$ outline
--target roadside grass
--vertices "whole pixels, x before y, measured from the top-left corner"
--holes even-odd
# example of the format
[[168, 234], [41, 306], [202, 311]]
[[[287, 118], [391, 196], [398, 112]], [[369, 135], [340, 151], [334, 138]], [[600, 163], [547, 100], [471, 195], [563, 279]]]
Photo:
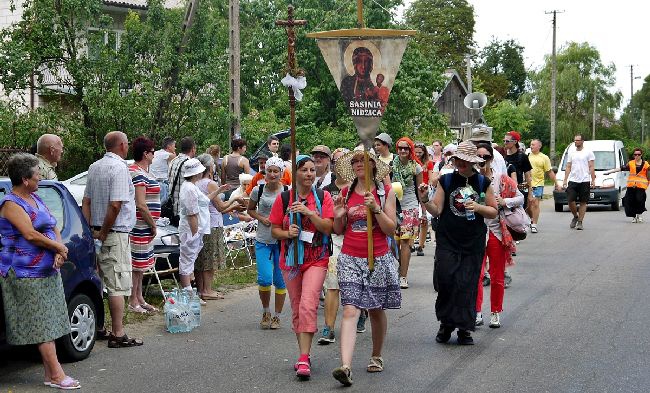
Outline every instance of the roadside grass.
[[[252, 285], [257, 281], [257, 270], [255, 265], [244, 267], [249, 264], [248, 257], [242, 250], [237, 256], [234, 263], [235, 269], [230, 265], [226, 268], [222, 270], [217, 270], [212, 284], [213, 289], [225, 293]], [[125, 297], [125, 313], [123, 319], [124, 325], [142, 322], [147, 320], [153, 316], [162, 313], [162, 308], [164, 304], [164, 299], [157, 286], [157, 282], [153, 279], [149, 290], [149, 294], [145, 296], [145, 301], [159, 309], [158, 313], [150, 313], [144, 314], [131, 312], [127, 309], [129, 300]], [[104, 312], [106, 329], [111, 330], [111, 321], [107, 296], [104, 299]], [[175, 286], [174, 279], [169, 278], [160, 280], [164, 291], [171, 291]], [[145, 277], [143, 284], [143, 290], [148, 282], [148, 277]]]

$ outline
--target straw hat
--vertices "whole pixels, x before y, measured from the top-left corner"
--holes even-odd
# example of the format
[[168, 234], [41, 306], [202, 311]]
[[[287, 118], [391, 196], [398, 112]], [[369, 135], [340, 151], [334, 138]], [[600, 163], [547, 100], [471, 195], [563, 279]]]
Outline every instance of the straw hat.
[[[349, 182], [351, 182], [357, 177], [353, 170], [351, 162], [354, 157], [363, 157], [364, 151], [356, 149], [345, 154], [336, 161], [335, 170], [337, 176]], [[369, 159], [375, 162], [376, 170], [375, 181], [381, 182], [391, 171], [390, 167], [382, 161], [377, 159], [374, 153], [368, 151]]]
[[472, 142], [466, 141], [460, 143], [456, 151], [452, 156], [461, 160], [473, 163], [481, 163], [485, 161], [477, 155], [477, 148]]

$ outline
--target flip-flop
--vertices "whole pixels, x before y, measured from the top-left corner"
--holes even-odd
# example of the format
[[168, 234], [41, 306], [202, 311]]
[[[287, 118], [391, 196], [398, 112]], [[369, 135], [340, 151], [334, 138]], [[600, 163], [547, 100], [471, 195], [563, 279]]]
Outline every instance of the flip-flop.
[[81, 387], [80, 383], [76, 380], [68, 376], [66, 376], [62, 381], [58, 383], [50, 382], [50, 387], [62, 390], [71, 390], [80, 389]]
[[158, 312], [159, 310], [155, 307], [145, 302], [146, 303], [140, 304], [140, 305], [143, 309], [149, 312]]
[[129, 306], [127, 307], [129, 311], [142, 314], [148, 314], [148, 311], [140, 305], [135, 306], [135, 307], [131, 305], [127, 305]]
[[200, 297], [204, 300], [219, 300], [224, 299], [224, 296], [218, 293], [215, 295], [203, 295]]

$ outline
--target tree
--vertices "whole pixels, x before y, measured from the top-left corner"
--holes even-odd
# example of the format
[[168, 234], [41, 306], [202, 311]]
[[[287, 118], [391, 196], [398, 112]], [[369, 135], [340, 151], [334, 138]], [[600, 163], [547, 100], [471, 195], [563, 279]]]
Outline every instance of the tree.
[[[619, 107], [621, 99], [621, 92], [609, 92], [615, 83], [615, 64], [603, 65], [598, 50], [587, 43], [579, 43], [571, 42], [560, 48], [557, 54], [557, 143], [559, 151], [572, 141], [573, 134], [580, 133], [590, 135], [593, 110], [593, 94], [597, 93], [597, 119], [598, 125], [605, 128], [614, 123], [615, 110]], [[550, 94], [551, 58], [547, 57], [544, 67], [531, 75], [532, 92], [524, 100], [531, 103], [532, 107], [550, 117]]]
[[[649, 139], [647, 135], [650, 131], [647, 126], [650, 118], [650, 74], [644, 78], [644, 83], [641, 89], [636, 92], [628, 104], [624, 109], [621, 119], [621, 123], [627, 137], [631, 142], [636, 143], [643, 142], [643, 144], [647, 146], [646, 141]], [[641, 134], [642, 128], [641, 123], [644, 111], [645, 111], [645, 134], [643, 137], [644, 141], [641, 141]]]
[[473, 38], [475, 24], [473, 7], [465, 0], [415, 0], [405, 12], [405, 18], [407, 25], [418, 31], [416, 41], [420, 50], [430, 60], [442, 63], [444, 67], [459, 70], [464, 69], [465, 55], [469, 54], [474, 43]]
[[524, 48], [513, 39], [502, 42], [494, 38], [486, 47], [482, 49], [479, 55], [479, 60], [476, 70], [477, 77], [483, 81], [483, 85], [486, 89], [486, 94], [490, 96], [492, 105], [504, 99], [515, 101], [523, 94], [526, 86], [527, 74], [524, 64], [523, 57], [523, 52]]
[[499, 141], [508, 131], [515, 130], [521, 133], [523, 139], [528, 139], [533, 121], [532, 117], [530, 113], [530, 108], [524, 104], [517, 105], [513, 101], [507, 100], [503, 100], [485, 110], [484, 114], [487, 122], [494, 129], [493, 140]]

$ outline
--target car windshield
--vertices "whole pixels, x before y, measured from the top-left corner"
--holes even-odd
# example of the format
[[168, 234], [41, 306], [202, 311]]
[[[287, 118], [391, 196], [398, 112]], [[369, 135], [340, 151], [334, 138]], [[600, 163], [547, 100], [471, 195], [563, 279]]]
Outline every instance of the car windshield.
[[[616, 163], [616, 159], [614, 151], [594, 151], [595, 161], [594, 166], [595, 171], [603, 171], [615, 168]], [[566, 171], [567, 157], [568, 151], [565, 153], [562, 161], [563, 163], [561, 170]]]
[[85, 186], [87, 182], [87, 175], [84, 175], [70, 182], [70, 184], [75, 185]]

